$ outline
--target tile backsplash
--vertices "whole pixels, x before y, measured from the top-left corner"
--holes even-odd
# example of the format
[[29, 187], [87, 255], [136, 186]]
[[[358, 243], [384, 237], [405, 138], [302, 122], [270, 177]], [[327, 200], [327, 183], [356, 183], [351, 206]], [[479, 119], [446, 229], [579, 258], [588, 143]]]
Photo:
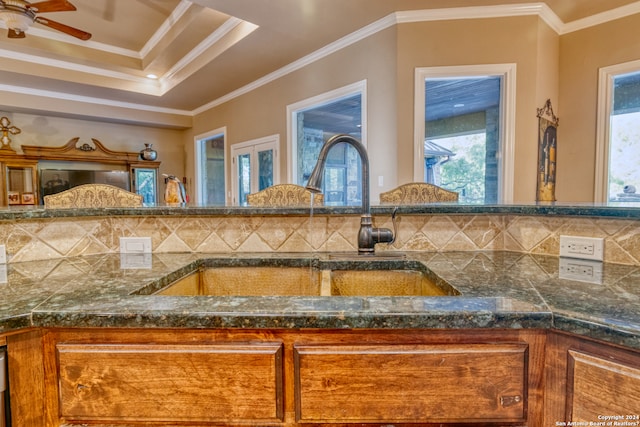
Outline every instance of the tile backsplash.
[[[359, 215], [273, 216], [153, 216], [119, 216], [8, 220], [0, 221], [0, 244], [6, 244], [8, 262], [17, 262], [104, 253], [117, 253], [119, 249], [119, 237], [151, 237], [154, 253], [187, 252], [214, 253], [226, 252], [277, 252], [354, 251], [359, 223]], [[378, 245], [376, 250], [423, 251], [459, 251], [504, 250], [527, 253], [558, 255], [560, 235], [600, 237], [605, 238], [605, 261], [614, 263], [640, 265], [640, 221], [633, 219], [521, 215], [403, 215], [398, 218], [398, 237], [392, 246]], [[374, 226], [393, 228], [389, 217], [374, 217]]]

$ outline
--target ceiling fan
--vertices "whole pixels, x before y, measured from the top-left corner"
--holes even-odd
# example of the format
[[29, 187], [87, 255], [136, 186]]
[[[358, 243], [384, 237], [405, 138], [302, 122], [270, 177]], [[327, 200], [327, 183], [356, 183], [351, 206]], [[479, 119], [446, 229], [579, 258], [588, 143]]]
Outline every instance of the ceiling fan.
[[35, 22], [83, 40], [87, 40], [91, 38], [91, 34], [86, 32], [46, 18], [39, 15], [41, 13], [68, 11], [75, 11], [76, 7], [66, 0], [50, 0], [33, 3], [23, 0], [0, 0], [0, 20], [6, 24], [9, 38], [24, 38], [27, 30], [31, 24]]

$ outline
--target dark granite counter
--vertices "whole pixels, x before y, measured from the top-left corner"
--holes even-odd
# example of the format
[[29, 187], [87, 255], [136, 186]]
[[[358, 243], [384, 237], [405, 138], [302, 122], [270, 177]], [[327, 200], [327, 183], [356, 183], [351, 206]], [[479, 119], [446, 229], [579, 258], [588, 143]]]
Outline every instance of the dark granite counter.
[[[208, 206], [170, 206], [155, 205], [136, 208], [94, 208], [72, 209], [46, 209], [41, 206], [22, 206], [0, 207], [0, 220], [10, 220], [56, 218], [108, 216], [209, 216], [213, 215], [217, 216], [288, 215], [309, 215], [312, 210], [308, 207], [268, 208], [260, 207]], [[479, 205], [451, 203], [399, 206], [398, 214], [403, 215], [437, 214], [450, 215], [456, 214], [475, 215], [485, 214], [500, 215], [545, 215], [640, 219], [640, 203], [624, 203], [604, 205], [591, 203], [565, 205], [547, 202], [536, 204], [511, 204]], [[360, 206], [340, 207], [319, 206], [312, 209], [315, 215], [359, 215], [361, 211]], [[373, 215], [391, 215], [394, 206], [381, 205], [370, 207]]]
[[167, 296], [145, 295], [216, 259], [223, 259], [230, 264], [242, 262], [244, 258], [270, 258], [276, 263], [283, 259], [294, 259], [303, 264], [328, 259], [326, 254], [278, 254], [230, 255], [208, 254], [157, 254], [150, 257], [151, 267], [141, 263], [137, 268], [124, 268], [120, 255], [111, 254], [9, 264], [5, 281], [0, 280], [0, 333], [30, 326], [49, 327], [222, 328], [553, 328], [640, 349], [640, 267], [604, 263], [601, 283], [588, 283], [560, 278], [558, 257], [502, 252], [468, 252], [406, 253], [406, 259], [426, 265], [438, 278], [444, 280], [460, 292], [460, 296], [424, 297], [261, 297]]

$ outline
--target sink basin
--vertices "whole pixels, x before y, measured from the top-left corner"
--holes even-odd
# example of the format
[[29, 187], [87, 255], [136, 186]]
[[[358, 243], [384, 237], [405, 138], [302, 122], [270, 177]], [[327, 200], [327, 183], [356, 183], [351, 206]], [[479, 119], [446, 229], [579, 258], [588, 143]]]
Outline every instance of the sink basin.
[[363, 296], [434, 296], [459, 295], [458, 291], [436, 276], [421, 264], [404, 260], [392, 262], [379, 261], [373, 262], [334, 262], [328, 261], [303, 264], [298, 262], [287, 263], [280, 259], [272, 266], [268, 260], [254, 265], [208, 265], [173, 282], [156, 292], [155, 295], [174, 296]]

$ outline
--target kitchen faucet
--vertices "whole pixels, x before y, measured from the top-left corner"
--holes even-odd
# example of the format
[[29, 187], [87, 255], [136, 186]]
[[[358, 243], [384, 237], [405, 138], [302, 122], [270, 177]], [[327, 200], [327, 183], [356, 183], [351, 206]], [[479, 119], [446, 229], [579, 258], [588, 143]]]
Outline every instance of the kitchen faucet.
[[[340, 143], [346, 143], [354, 147], [358, 153], [360, 157], [362, 169], [362, 189], [361, 193], [362, 201], [362, 210], [360, 226], [358, 237], [358, 253], [361, 255], [374, 255], [376, 243], [385, 243], [392, 244], [395, 240], [395, 233], [389, 229], [385, 228], [373, 228], [372, 219], [370, 212], [369, 166], [369, 162], [366, 149], [362, 143], [355, 138], [349, 135], [339, 134], [330, 138], [322, 147], [315, 167], [309, 178], [306, 188], [310, 191], [316, 193], [321, 192], [321, 187], [327, 156], [332, 147]], [[392, 218], [395, 230], [396, 226], [395, 219], [397, 208], [393, 213]]]

